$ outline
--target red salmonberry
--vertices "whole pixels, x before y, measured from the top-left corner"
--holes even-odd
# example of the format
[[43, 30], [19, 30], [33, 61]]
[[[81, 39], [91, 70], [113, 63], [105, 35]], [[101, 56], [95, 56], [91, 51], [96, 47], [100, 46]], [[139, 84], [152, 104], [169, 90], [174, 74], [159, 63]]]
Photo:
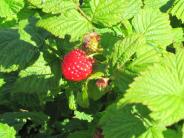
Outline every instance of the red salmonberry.
[[82, 50], [78, 49], [74, 49], [64, 56], [64, 59], [62, 63], [62, 73], [67, 80], [76, 81], [80, 81], [86, 79], [92, 72], [92, 65], [94, 60], [91, 58], [87, 57], [86, 52]]

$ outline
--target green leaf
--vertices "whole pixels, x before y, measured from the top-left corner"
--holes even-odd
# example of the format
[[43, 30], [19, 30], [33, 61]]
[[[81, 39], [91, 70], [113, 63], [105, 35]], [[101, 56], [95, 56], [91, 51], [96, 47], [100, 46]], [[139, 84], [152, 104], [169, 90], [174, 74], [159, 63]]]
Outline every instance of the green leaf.
[[115, 86], [119, 89], [120, 92], [124, 93], [128, 88], [131, 82], [132, 84], [133, 80], [133, 78], [138, 74], [135, 74], [127, 70], [116, 70], [116, 72], [115, 70], [113, 74]]
[[89, 98], [90, 98], [96, 101], [97, 100], [101, 98], [105, 93], [104, 91], [100, 91], [98, 87], [97, 89], [96, 83], [96, 79], [102, 78], [104, 75], [104, 73], [102, 72], [98, 72], [94, 73], [88, 78], [86, 84], [87, 82], [87, 88], [88, 86], [87, 90]]
[[129, 20], [122, 20], [120, 26], [119, 25], [119, 30], [121, 34], [122, 36], [123, 34], [123, 37], [129, 36], [129, 35], [133, 34], [133, 28]]
[[88, 130], [83, 130], [81, 131], [77, 131], [73, 133], [72, 133], [66, 138], [91, 138], [92, 136], [89, 132]]
[[[0, 88], [6, 83], [3, 78], [0, 78]], [[1, 76], [0, 75], [0, 77], [1, 77]]]
[[66, 13], [59, 16], [47, 17], [49, 18], [41, 19], [37, 24], [38, 26], [43, 28], [50, 32], [56, 36], [61, 37], [59, 38], [64, 38], [66, 34], [71, 36], [71, 41], [76, 41], [80, 38], [84, 36], [83, 35], [92, 30], [92, 26], [90, 22], [88, 20], [75, 10], [71, 10]]
[[184, 125], [183, 123], [182, 130], [182, 138], [184, 138]]
[[182, 138], [182, 136], [181, 132], [176, 131], [171, 129], [168, 129], [163, 132], [164, 136], [164, 138]]
[[121, 39], [113, 35], [113, 33], [108, 32], [110, 33], [105, 33], [101, 35], [101, 39], [100, 43], [104, 50], [103, 52], [104, 54], [108, 59], [108, 61], [110, 57], [111, 59], [111, 55], [114, 47], [114, 45]]
[[132, 62], [129, 63], [126, 67], [126, 69], [130, 71], [131, 72], [138, 74], [143, 71], [147, 69], [147, 68], [155, 63], [159, 63], [161, 58], [161, 52], [158, 51], [158, 50], [146, 45], [144, 46], [138, 50], [137, 50], [136, 54], [136, 58], [134, 58]]
[[[20, 39], [29, 43], [36, 47], [41, 47], [43, 45], [43, 41], [47, 35], [47, 33], [41, 29], [37, 27], [35, 27], [35, 25], [37, 21], [38, 20], [34, 17], [32, 17], [28, 18], [28, 17], [32, 15], [29, 14], [33, 14], [31, 13], [26, 13], [29, 15], [22, 15], [20, 16], [25, 16], [27, 17], [23, 17], [27, 19], [24, 19], [20, 21], [19, 22], [18, 26], [18, 30], [20, 37]], [[31, 12], [29, 11], [24, 11], [27, 12]]]
[[[135, 115], [137, 114], [132, 111], [134, 110], [132, 109], [137, 109], [141, 107], [126, 105], [128, 106], [120, 107], [115, 106], [117, 105], [112, 105], [106, 110], [104, 115], [103, 116], [100, 121], [100, 126], [102, 126], [103, 132], [105, 138], [130, 138], [137, 137], [147, 130], [146, 129], [144, 125], [142, 119]], [[144, 112], [146, 113], [145, 109]]]
[[0, 123], [0, 137], [3, 138], [15, 138], [16, 132], [13, 127], [11, 127], [6, 124]]
[[[146, 132], [145, 132], [139, 137], [137, 138], [164, 138], [162, 131], [159, 127], [155, 126], [150, 126], [152, 127], [148, 128]], [[167, 136], [166, 138], [168, 138]]]
[[166, 46], [172, 43], [173, 40], [172, 29], [170, 25], [169, 17], [168, 14], [164, 13], [162, 13], [158, 10], [153, 9], [149, 8], [145, 8], [147, 9], [144, 9], [133, 19], [132, 23], [137, 33], [142, 33], [145, 37], [147, 42], [150, 46], [154, 46], [161, 47], [165, 49]]
[[182, 28], [174, 28], [173, 30], [174, 42], [178, 43], [184, 41], [184, 32]]
[[105, 74], [102, 72], [97, 72], [95, 73], [90, 76], [89, 77], [87, 80], [87, 81], [100, 78]]
[[171, 13], [174, 17], [175, 15], [178, 19], [182, 19], [181, 20], [184, 24], [184, 11], [183, 13], [184, 9], [184, 0], [176, 0], [172, 9], [171, 8]]
[[[46, 1], [38, 0], [28, 0], [29, 3], [35, 6], [36, 6], [40, 7], [41, 5], [42, 4]], [[47, 1], [49, 0], [45, 0]]]
[[50, 66], [48, 66], [48, 64], [43, 55], [43, 53], [41, 53], [39, 57], [35, 63], [29, 67], [24, 70], [21, 71], [19, 75], [21, 77], [25, 77], [33, 75], [38, 75], [42, 76], [41, 75], [45, 76], [45, 78], [50, 78], [48, 77], [53, 76]]
[[89, 106], [89, 97], [95, 100], [99, 99], [103, 94], [101, 93], [97, 93], [100, 91], [95, 91], [95, 93], [93, 93], [94, 89], [94, 84], [91, 88], [91, 84], [90, 86], [92, 80], [100, 78], [105, 74], [101, 72], [97, 72], [93, 74], [83, 83], [82, 88], [82, 92], [78, 92], [77, 95], [77, 101], [80, 106], [84, 108], [90, 107]]
[[148, 114], [149, 114], [149, 110], [144, 106], [139, 104], [135, 105], [126, 105], [122, 107], [116, 107], [115, 105], [111, 105], [105, 112], [105, 113], [101, 119], [100, 121], [100, 125], [102, 126], [105, 137], [110, 138], [135, 138], [164, 138], [162, 132], [164, 128], [158, 125], [151, 121], [149, 120], [151, 120]]
[[82, 86], [82, 92], [77, 93], [77, 101], [80, 106], [84, 108], [88, 108], [89, 107], [89, 103], [88, 90], [87, 84], [89, 83], [85, 82]]
[[[19, 77], [15, 83], [13, 87], [13, 94], [22, 93], [28, 94], [28, 93], [32, 94], [33, 93], [38, 94], [39, 98], [43, 99], [40, 101], [45, 102], [45, 98], [49, 97], [57, 93], [58, 91], [60, 75], [58, 74], [55, 76], [54, 72], [48, 64], [43, 55], [44, 54], [41, 54], [37, 61], [32, 65], [19, 73]], [[59, 68], [59, 64], [57, 63], [56, 62], [57, 66], [53, 68]]]
[[[41, 54], [38, 60], [32, 65], [26, 69], [21, 71], [19, 75], [20, 77], [21, 78], [17, 81], [16, 85], [18, 90], [22, 89], [26, 91], [27, 92], [26, 90], [30, 90], [31, 88], [36, 90], [39, 91], [47, 90], [51, 84], [49, 84], [49, 78], [52, 78], [53, 76], [50, 66], [47, 65], [47, 63], [44, 58], [42, 54]], [[20, 87], [17, 86], [19, 86], [19, 82], [20, 83]], [[21, 88], [21, 84], [22, 86]], [[34, 80], [35, 79], [37, 80]]]
[[7, 70], [5, 69], [9, 69], [9, 71], [13, 71], [19, 69], [25, 68], [31, 61], [37, 57], [38, 53], [38, 49], [30, 44], [24, 41], [19, 39], [19, 36], [17, 32], [13, 30], [1, 30], [0, 33], [0, 65], [1, 73], [3, 70], [3, 72]]
[[13, 27], [17, 26], [17, 24], [16, 20], [7, 20], [3, 18], [0, 18], [0, 29]]
[[24, 7], [24, 0], [1, 0], [0, 3], [0, 17], [8, 18], [9, 19], [16, 18], [16, 14]]
[[170, 1], [168, 0], [144, 0], [144, 3], [146, 7], [157, 8], [159, 8], [166, 4], [166, 3]]
[[74, 116], [75, 114], [74, 118], [76, 118], [80, 120], [85, 120], [89, 122], [91, 122], [93, 119], [92, 115], [87, 114], [84, 112], [74, 111]]
[[15, 131], [20, 131], [22, 128], [25, 123], [26, 125], [27, 120], [31, 120], [34, 124], [39, 125], [45, 125], [49, 118], [48, 116], [41, 112], [8, 112], [4, 113], [4, 114], [0, 116], [1, 117], [0, 121], [4, 123], [6, 123], [12, 126], [17, 130]]
[[141, 0], [127, 0], [129, 1], [125, 0], [124, 1], [122, 4], [123, 5], [125, 5], [124, 10], [122, 14], [122, 18], [125, 19], [130, 19], [134, 16], [138, 14], [141, 9], [141, 5], [142, 7], [143, 5]]
[[92, 22], [96, 23], [100, 23], [106, 25], [106, 26], [110, 26], [114, 25], [118, 23], [123, 19], [121, 18], [128, 19], [132, 17], [137, 13], [140, 8], [142, 4], [141, 0], [132, 0], [128, 1], [124, 0], [113, 0], [109, 1], [105, 0], [91, 0], [93, 1], [86, 2], [83, 7], [83, 9], [91, 18]]
[[116, 43], [112, 52], [111, 59], [112, 57], [112, 66], [116, 66], [118, 68], [123, 67], [121, 66], [125, 64], [125, 63], [131, 59], [131, 55], [132, 57], [138, 49], [139, 48], [143, 45], [145, 44], [144, 37], [142, 35], [138, 35], [136, 34], [131, 36], [124, 38], [126, 39], [121, 40]]
[[93, 99], [95, 101], [99, 100], [102, 96], [106, 94], [106, 92], [102, 90], [100, 90], [96, 85], [96, 81], [98, 80], [91, 80], [90, 82], [89, 80], [88, 87], [88, 94], [89, 98]]
[[[125, 6], [121, 6], [124, 4], [119, 4], [125, 0], [113, 0], [109, 1], [105, 0], [91, 0], [85, 8], [87, 8], [88, 11], [86, 13], [90, 15], [93, 22], [98, 24], [99, 23], [109, 26], [116, 24], [121, 21], [121, 19], [123, 8]], [[86, 11], [86, 9], [83, 10]]]
[[128, 89], [129, 85], [133, 80], [133, 78], [140, 74], [140, 72], [141, 72], [147, 69], [147, 68], [155, 63], [159, 63], [161, 58], [161, 53], [159, 52], [155, 49], [147, 45], [141, 45], [141, 47], [140, 48], [136, 50], [135, 56], [133, 58], [130, 62], [126, 63], [123, 69], [115, 70], [113, 73], [113, 75], [115, 86], [117, 86], [120, 91], [123, 92]]
[[78, 109], [77, 108], [75, 96], [73, 91], [70, 91], [67, 93], [69, 105], [69, 109], [74, 110]]
[[74, 2], [71, 0], [47, 0], [44, 2], [41, 1], [43, 0], [28, 0], [30, 3], [37, 7], [42, 9], [43, 12], [55, 14], [66, 12], [69, 10], [74, 9], [76, 9], [78, 5]]
[[178, 51], [176, 55], [169, 53], [163, 59], [160, 64], [156, 64], [152, 67], [151, 67], [137, 78], [135, 80], [131, 85], [125, 96], [125, 99], [129, 101], [127, 102], [133, 103], [141, 103], [148, 106], [151, 111], [152, 111], [151, 115], [153, 118], [161, 123], [166, 126], [173, 124], [184, 118], [184, 104], [183, 100], [184, 90], [184, 72], [183, 67], [184, 69], [184, 50], [182, 49]]

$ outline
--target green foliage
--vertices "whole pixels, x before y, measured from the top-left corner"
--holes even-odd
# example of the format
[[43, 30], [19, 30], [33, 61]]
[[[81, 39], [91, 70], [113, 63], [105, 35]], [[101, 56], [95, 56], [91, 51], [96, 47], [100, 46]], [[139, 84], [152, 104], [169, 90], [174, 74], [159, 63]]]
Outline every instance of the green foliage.
[[118, 67], [116, 68], [121, 68], [126, 62], [130, 60], [133, 55], [134, 53], [135, 55], [136, 50], [142, 46], [140, 45], [144, 45], [145, 41], [144, 42], [144, 37], [143, 37], [140, 35], [133, 35], [117, 42], [114, 47], [114, 49], [112, 53], [112, 65]]
[[0, 123], [0, 137], [3, 138], [15, 138], [16, 131], [15, 131], [13, 127], [11, 127], [6, 124]]
[[75, 10], [71, 10], [66, 13], [58, 16], [48, 17], [39, 21], [37, 24], [39, 27], [43, 27], [44, 28], [48, 31], [57, 36], [61, 38], [64, 38], [65, 35], [69, 35], [71, 36], [71, 40], [74, 41], [78, 40], [80, 38], [86, 33], [92, 30], [92, 26], [90, 22], [79, 13]]
[[171, 10], [171, 14], [177, 17], [177, 18], [182, 20], [183, 23], [184, 21], [184, 12], [183, 14], [184, 6], [184, 0], [176, 0], [175, 4]]
[[[12, 69], [9, 71], [14, 71], [20, 68], [22, 69], [26, 67], [37, 54], [38, 56], [38, 50], [30, 44], [24, 41], [19, 39], [19, 36], [16, 30], [0, 30], [0, 49], [1, 47], [0, 56], [0, 65], [5, 69]], [[12, 56], [7, 56], [7, 55], [11, 55]], [[21, 56], [18, 56], [19, 55]]]
[[23, 125], [25, 125], [28, 121], [29, 120], [33, 121], [36, 125], [45, 125], [49, 118], [49, 117], [41, 112], [6, 112], [8, 113], [4, 113], [1, 117], [0, 121], [8, 124], [12, 126], [14, 126], [15, 130], [19, 131], [20, 130], [22, 129]]
[[[16, 86], [17, 91], [22, 92], [30, 92], [28, 91], [36, 92], [47, 91], [49, 88], [51, 84], [51, 80], [50, 79], [52, 76], [51, 70], [49, 66], [45, 66], [44, 60], [42, 56], [40, 56], [40, 58], [32, 65], [26, 69], [21, 71], [19, 75], [20, 75], [20, 80], [19, 78], [15, 84], [15, 88]], [[50, 84], [49, 82], [50, 80]]]
[[67, 93], [68, 97], [69, 107], [71, 110], [76, 110], [77, 109], [76, 105], [76, 101], [75, 96], [73, 92], [74, 91], [70, 91], [68, 95]]
[[106, 110], [104, 115], [100, 121], [100, 125], [101, 125], [104, 131], [104, 134], [106, 138], [110, 138], [111, 137], [116, 138], [120, 137], [125, 138], [130, 138], [134, 136], [138, 136], [145, 131], [145, 128], [141, 119], [137, 118], [135, 114], [131, 112], [131, 106], [127, 106], [119, 109], [114, 105], [113, 105], [108, 109]]
[[16, 14], [24, 7], [24, 0], [1, 0], [0, 3], [0, 17], [6, 18], [9, 19], [16, 18]]
[[42, 9], [43, 11], [43, 12], [55, 14], [66, 12], [72, 9], [73, 9], [77, 8], [77, 4], [75, 3], [73, 2], [75, 1], [69, 0], [70, 1], [66, 0], [48, 0], [45, 2], [43, 4], [41, 0], [29, 0], [30, 3], [37, 7]]
[[139, 138], [154, 138], [155, 137], [160, 138], [164, 138], [164, 137], [161, 130], [160, 129], [160, 128], [153, 126], [149, 128], [146, 132], [142, 134]]
[[164, 133], [164, 137], [169, 138], [181, 138], [182, 137], [182, 133], [180, 131], [178, 132], [171, 129], [167, 129], [167, 130], [162, 133]]
[[[58, 137], [69, 138], [167, 138], [179, 138], [184, 137], [184, 53], [184, 0], [0, 0], [0, 123], [0, 138], [28, 137], [41, 138], [54, 138]], [[69, 81], [64, 78], [62, 74], [61, 66], [64, 56], [70, 51], [77, 48], [86, 50], [88, 56], [94, 58], [93, 70], [92, 74], [85, 80], [78, 82]], [[86, 38], [91, 32], [96, 32], [100, 38]], [[98, 48], [94, 53], [89, 50], [89, 46], [98, 45]]]
[[68, 138], [90, 138], [91, 136], [88, 131], [84, 131], [86, 130], [82, 131], [78, 131], [73, 133], [68, 136]]
[[0, 81], [0, 87], [2, 87], [5, 83], [4, 79], [1, 78]]
[[[111, 26], [115, 24], [116, 24], [122, 20], [122, 18], [127, 19], [131, 18], [134, 15], [139, 11], [142, 4], [143, 3], [139, 0], [132, 0], [128, 1], [124, 0], [114, 0], [110, 1], [102, 0], [94, 0], [87, 2], [85, 6], [84, 5], [84, 9], [91, 18], [92, 22], [96, 23], [100, 23], [104, 25]], [[119, 4], [119, 3], [124, 3], [120, 5]], [[132, 10], [132, 9], [134, 9], [133, 13]]]
[[184, 104], [182, 98], [183, 94], [184, 74], [184, 69], [183, 71], [184, 65], [183, 63], [184, 59], [184, 51], [182, 50], [175, 55], [171, 54], [167, 54], [164, 58], [161, 64], [156, 64], [151, 68], [145, 72], [141, 74], [141, 76], [137, 78], [133, 84], [131, 84], [130, 88], [125, 96], [128, 101], [131, 102], [135, 102], [142, 103], [146, 105], [153, 111], [151, 115], [155, 120], [157, 120], [163, 124], [167, 126], [172, 124], [184, 118], [183, 113], [184, 110], [182, 105]]
[[100, 125], [102, 125], [102, 129], [103, 127], [105, 137], [110, 138], [110, 137], [117, 138], [121, 137], [122, 138], [130, 138], [134, 137], [141, 138], [152, 138], [156, 137], [160, 138], [164, 138], [162, 132], [163, 128], [151, 121], [148, 115], [149, 111], [147, 108], [141, 105], [127, 105], [122, 107], [118, 107], [115, 105], [111, 105], [105, 112], [105, 113], [101, 119], [100, 121]]
[[147, 69], [148, 66], [149, 68], [149, 66], [154, 64], [155, 63], [159, 63], [161, 59], [161, 54], [157, 49], [150, 47], [146, 45], [145, 45], [141, 47], [144, 47], [144, 50], [140, 48], [140, 49], [137, 50], [136, 54], [136, 58], [131, 62], [127, 65], [127, 70], [128, 70], [135, 73], [139, 73]]
[[89, 122], [90, 122], [94, 119], [93, 118], [92, 116], [85, 113], [84, 112], [74, 111], [75, 117], [76, 118], [80, 119], [81, 120], [85, 120]]
[[181, 28], [175, 28], [173, 29], [174, 37], [174, 42], [178, 43], [177, 42], [179, 43], [183, 41], [184, 40], [184, 36], [183, 29]]
[[153, 0], [155, 1], [151, 0], [144, 0], [144, 2], [145, 6], [155, 8], [159, 8], [166, 4], [166, 3], [170, 1], [168, 0]]
[[173, 40], [172, 34], [172, 30], [171, 28], [168, 14], [164, 13], [161, 13], [158, 9], [154, 10], [151, 8], [145, 8], [138, 14], [134, 18], [132, 22], [136, 32], [139, 33], [143, 33], [147, 41], [147, 45], [148, 44], [151, 46], [157, 46], [165, 48], [165, 46], [166, 46], [172, 43], [172, 38]]

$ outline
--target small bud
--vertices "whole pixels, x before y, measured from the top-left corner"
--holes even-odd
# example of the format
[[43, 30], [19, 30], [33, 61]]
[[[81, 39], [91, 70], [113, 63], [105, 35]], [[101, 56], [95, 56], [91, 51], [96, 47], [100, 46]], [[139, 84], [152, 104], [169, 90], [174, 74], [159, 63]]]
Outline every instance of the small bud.
[[101, 129], [97, 129], [93, 137], [94, 138], [104, 138], [103, 133], [102, 135], [102, 130]]
[[93, 52], [98, 51], [99, 47], [98, 49], [99, 45], [100, 37], [96, 32], [91, 32], [93, 33], [89, 33], [84, 36], [84, 42], [83, 47], [84, 49], [88, 49], [88, 50]]
[[106, 88], [109, 84], [109, 78], [100, 78], [102, 79], [98, 79], [96, 82], [96, 86], [100, 88]]

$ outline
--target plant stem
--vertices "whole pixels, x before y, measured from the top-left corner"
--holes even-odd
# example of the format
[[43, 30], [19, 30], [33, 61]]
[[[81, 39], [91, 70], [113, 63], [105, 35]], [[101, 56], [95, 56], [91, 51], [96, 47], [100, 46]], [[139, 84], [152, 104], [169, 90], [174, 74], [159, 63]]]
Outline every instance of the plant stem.
[[77, 7], [77, 11], [90, 22], [91, 22], [91, 18], [90, 18], [82, 11], [80, 7]]

